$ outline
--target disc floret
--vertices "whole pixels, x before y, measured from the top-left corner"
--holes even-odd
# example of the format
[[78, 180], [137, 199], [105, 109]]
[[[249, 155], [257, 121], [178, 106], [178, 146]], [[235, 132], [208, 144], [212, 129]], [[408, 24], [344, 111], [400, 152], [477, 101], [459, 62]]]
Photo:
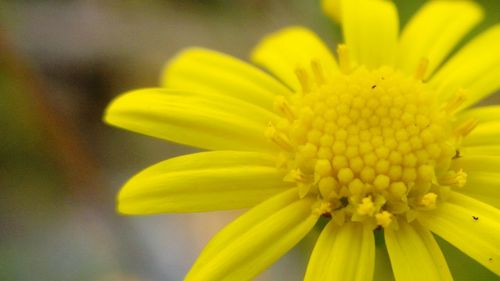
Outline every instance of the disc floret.
[[409, 76], [387, 67], [371, 70], [361, 67], [352, 70], [344, 64], [342, 73], [329, 77], [322, 72], [320, 64], [314, 60], [309, 68], [298, 68], [296, 72], [303, 90], [289, 99], [281, 96], [276, 98], [275, 107], [283, 118], [278, 124], [270, 124], [267, 135], [283, 149], [281, 167], [288, 171], [284, 180], [297, 183], [300, 197], [316, 196], [321, 206], [320, 210], [341, 225], [347, 220], [367, 222], [382, 227], [397, 226], [395, 218], [414, 219], [419, 211], [433, 210], [445, 198], [450, 186], [463, 186], [466, 176], [464, 172], [451, 170], [450, 165], [456, 153], [458, 130], [467, 131], [471, 127], [466, 124], [454, 128], [451, 119], [454, 108], [460, 105], [460, 98], [452, 100], [447, 106], [440, 106], [433, 92], [418, 77], [423, 70], [419, 68], [416, 75]]

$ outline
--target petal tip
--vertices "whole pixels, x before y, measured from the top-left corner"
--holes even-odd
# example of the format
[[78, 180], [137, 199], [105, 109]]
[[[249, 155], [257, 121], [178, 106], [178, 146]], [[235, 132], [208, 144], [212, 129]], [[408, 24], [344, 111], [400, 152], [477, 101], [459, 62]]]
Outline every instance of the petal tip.
[[171, 58], [166, 61], [160, 73], [160, 85], [163, 87], [169, 87], [170, 83], [171, 72], [177, 65], [185, 63], [186, 60], [196, 59], [197, 58], [202, 57], [203, 54], [216, 52], [209, 49], [197, 46], [191, 46], [193, 47], [188, 47], [179, 51]]

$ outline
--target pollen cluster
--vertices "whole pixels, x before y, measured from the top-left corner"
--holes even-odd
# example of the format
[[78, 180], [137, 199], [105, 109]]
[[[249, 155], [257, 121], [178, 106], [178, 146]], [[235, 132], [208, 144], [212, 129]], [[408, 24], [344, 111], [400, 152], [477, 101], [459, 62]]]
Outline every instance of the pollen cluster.
[[420, 80], [385, 67], [374, 70], [359, 68], [349, 73], [340, 73], [333, 77], [327, 77], [322, 73], [319, 64], [312, 62], [310, 70], [298, 68], [297, 73], [303, 89], [291, 98], [278, 97], [275, 102], [276, 111], [284, 118], [268, 127], [267, 136], [282, 148], [281, 166], [288, 172], [283, 180], [296, 183], [300, 197], [316, 196], [319, 202], [317, 210], [341, 225], [347, 220], [368, 222], [381, 227], [397, 224], [395, 217], [402, 217], [410, 221], [414, 219], [418, 211], [432, 210], [446, 195], [446, 191], [452, 186], [462, 186], [466, 176], [463, 172], [450, 170], [451, 161], [457, 154], [454, 130], [450, 121], [450, 108], [443, 107], [438, 104], [433, 93]]

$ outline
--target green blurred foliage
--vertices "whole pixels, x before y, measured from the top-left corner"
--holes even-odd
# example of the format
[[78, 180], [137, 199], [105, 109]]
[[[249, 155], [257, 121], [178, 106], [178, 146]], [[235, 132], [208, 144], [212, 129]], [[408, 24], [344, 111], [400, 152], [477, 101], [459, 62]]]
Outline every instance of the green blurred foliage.
[[25, 213], [38, 207], [52, 208], [50, 202], [59, 197], [58, 188], [53, 188], [60, 185], [58, 170], [51, 156], [45, 146], [43, 128], [37, 116], [37, 110], [34, 104], [36, 100], [32, 99], [25, 86], [21, 84], [19, 79], [6, 69], [4, 64], [0, 64], [0, 91], [1, 95], [0, 106], [0, 129], [2, 136], [0, 140], [0, 182], [3, 187], [0, 191], [0, 214], [6, 214]]
[[[47, 223], [53, 221], [58, 215], [58, 211], [64, 211], [54, 202], [60, 202], [64, 194], [61, 188], [62, 180], [57, 168], [44, 143], [43, 128], [37, 117], [37, 111], [34, 105], [35, 101], [27, 92], [27, 88], [5, 63], [0, 65], [0, 167], [0, 280], [19, 280], [19, 273], [24, 271], [30, 260], [35, 264], [39, 257], [30, 254], [32, 250], [34, 237], [29, 233], [40, 234], [41, 229], [45, 228]], [[2, 61], [6, 61], [3, 55]]]

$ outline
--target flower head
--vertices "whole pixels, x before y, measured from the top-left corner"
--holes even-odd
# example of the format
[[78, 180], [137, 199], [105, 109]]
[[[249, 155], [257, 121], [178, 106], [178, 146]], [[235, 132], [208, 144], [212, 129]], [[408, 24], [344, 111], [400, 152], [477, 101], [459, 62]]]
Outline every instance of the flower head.
[[118, 198], [119, 210], [124, 213], [137, 214], [168, 212], [189, 212], [254, 207], [224, 229], [209, 243], [187, 275], [186, 280], [248, 280], [270, 265], [297, 243], [310, 231], [320, 216], [330, 218], [314, 248], [304, 280], [370, 280], [374, 279], [375, 251], [374, 231], [383, 232], [395, 280], [452, 280], [451, 274], [442, 253], [431, 232], [440, 236], [500, 276], [500, 196], [498, 192], [500, 155], [500, 106], [469, 108], [500, 87], [500, 55], [494, 46], [500, 44], [500, 25], [493, 26], [446, 60], [455, 45], [482, 17], [481, 9], [470, 1], [432, 1], [425, 4], [403, 29], [400, 35], [396, 9], [391, 2], [379, 0], [340, 1], [340, 17], [346, 43], [337, 46], [336, 57], [313, 32], [301, 27], [292, 27], [266, 37], [252, 52], [252, 60], [270, 71], [276, 78], [230, 56], [199, 48], [185, 50], [168, 64], [162, 79], [163, 88], [137, 90], [117, 98], [109, 107], [105, 118], [108, 123], [153, 136], [214, 151], [198, 153], [166, 160], [139, 173], [124, 186]]

